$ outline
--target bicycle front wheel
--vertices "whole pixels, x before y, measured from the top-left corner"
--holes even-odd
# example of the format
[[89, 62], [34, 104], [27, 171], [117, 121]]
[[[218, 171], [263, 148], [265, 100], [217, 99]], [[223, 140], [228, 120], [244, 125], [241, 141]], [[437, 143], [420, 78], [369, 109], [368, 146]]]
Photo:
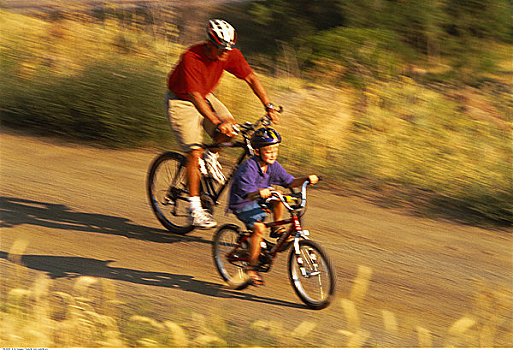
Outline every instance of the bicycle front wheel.
[[301, 240], [299, 243], [299, 255], [297, 255], [294, 248], [290, 250], [288, 261], [288, 268], [289, 278], [293, 288], [297, 295], [309, 308], [316, 309], [322, 309], [328, 306], [335, 294], [336, 288], [336, 275], [330, 259], [320, 245], [310, 240]]
[[194, 229], [189, 220], [187, 209], [188, 209], [188, 191], [186, 185], [186, 170], [187, 160], [183, 155], [173, 152], [167, 152], [158, 156], [153, 162], [148, 173], [147, 182], [147, 192], [152, 209], [158, 220], [165, 228], [174, 233], [181, 234], [186, 234]]
[[231, 287], [237, 290], [243, 289], [249, 286], [251, 282], [250, 277], [244, 271], [247, 266], [247, 257], [249, 253], [249, 242], [243, 240], [244, 238], [240, 233], [238, 225], [228, 224], [219, 228], [214, 235], [212, 249], [214, 263], [221, 277]]

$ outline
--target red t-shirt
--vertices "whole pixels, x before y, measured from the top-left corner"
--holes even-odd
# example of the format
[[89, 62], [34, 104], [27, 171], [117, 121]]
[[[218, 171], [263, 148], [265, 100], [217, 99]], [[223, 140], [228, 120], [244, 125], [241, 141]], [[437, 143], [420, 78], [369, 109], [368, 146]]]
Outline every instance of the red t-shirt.
[[252, 71], [249, 65], [239, 50], [235, 49], [228, 51], [228, 58], [224, 61], [214, 61], [208, 58], [205, 53], [204, 44], [198, 44], [188, 49], [182, 56], [179, 62], [169, 74], [167, 83], [168, 89], [172, 92], [179, 98], [189, 100], [189, 92], [198, 92], [205, 96], [216, 88], [224, 71], [225, 70], [241, 79], [246, 78]]

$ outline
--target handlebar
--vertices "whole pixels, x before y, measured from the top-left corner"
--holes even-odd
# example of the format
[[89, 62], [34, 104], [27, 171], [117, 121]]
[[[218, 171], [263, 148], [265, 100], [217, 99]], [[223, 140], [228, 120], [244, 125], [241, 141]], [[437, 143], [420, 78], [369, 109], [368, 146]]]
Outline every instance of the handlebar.
[[[240, 134], [241, 132], [244, 133], [248, 133], [248, 132], [256, 130], [259, 125], [268, 126], [272, 124], [272, 120], [268, 114], [265, 114], [265, 115], [254, 123], [253, 123], [246, 121], [245, 123], [241, 124], [235, 124], [232, 126], [236, 135]], [[284, 107], [280, 106], [275, 110], [279, 113], [283, 113], [283, 108]], [[215, 131], [219, 131], [218, 127]]]
[[[306, 204], [306, 200], [307, 196], [306, 191], [307, 186], [312, 182], [308, 179], [304, 181], [301, 187], [301, 192], [288, 195], [284, 195], [276, 190], [271, 190], [271, 196], [262, 201], [266, 204], [274, 200], [280, 200], [289, 211], [291, 211], [299, 209], [304, 208]], [[288, 198], [294, 198], [301, 199], [300, 205], [292, 206], [288, 204]], [[321, 179], [319, 176], [319, 182]]]

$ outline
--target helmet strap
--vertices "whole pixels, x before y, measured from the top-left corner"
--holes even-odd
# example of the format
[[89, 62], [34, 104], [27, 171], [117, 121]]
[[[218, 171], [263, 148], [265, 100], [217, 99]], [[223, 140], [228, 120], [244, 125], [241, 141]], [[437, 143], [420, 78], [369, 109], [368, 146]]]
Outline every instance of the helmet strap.
[[255, 154], [261, 162], [265, 162], [264, 161], [261, 156], [261, 151], [260, 153], [261, 148], [255, 148], [254, 150]]

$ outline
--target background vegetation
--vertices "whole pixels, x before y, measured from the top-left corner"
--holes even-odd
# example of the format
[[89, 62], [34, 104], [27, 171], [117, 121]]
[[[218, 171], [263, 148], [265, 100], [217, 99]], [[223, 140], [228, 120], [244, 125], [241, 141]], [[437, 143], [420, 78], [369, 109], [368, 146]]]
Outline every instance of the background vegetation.
[[[264, 81], [276, 103], [284, 105], [286, 111], [278, 128], [286, 140], [282, 148], [282, 161], [297, 172], [317, 172], [346, 191], [363, 194], [372, 192], [372, 198], [387, 206], [408, 205], [423, 215], [446, 215], [466, 222], [511, 225], [513, 221], [513, 82], [513, 49], [512, 0], [394, 1], [390, 0], [346, 1], [337, 0], [311, 1], [266, 0], [232, 5], [197, 13], [227, 18], [239, 30], [239, 45]], [[29, 16], [0, 11], [0, 109], [2, 125], [110, 147], [175, 147], [162, 106], [166, 75], [186, 45], [203, 36], [174, 11], [158, 6], [135, 10], [117, 9], [112, 6], [94, 10], [76, 9]], [[263, 111], [246, 86], [226, 75], [217, 93], [241, 122], [256, 119]]]

